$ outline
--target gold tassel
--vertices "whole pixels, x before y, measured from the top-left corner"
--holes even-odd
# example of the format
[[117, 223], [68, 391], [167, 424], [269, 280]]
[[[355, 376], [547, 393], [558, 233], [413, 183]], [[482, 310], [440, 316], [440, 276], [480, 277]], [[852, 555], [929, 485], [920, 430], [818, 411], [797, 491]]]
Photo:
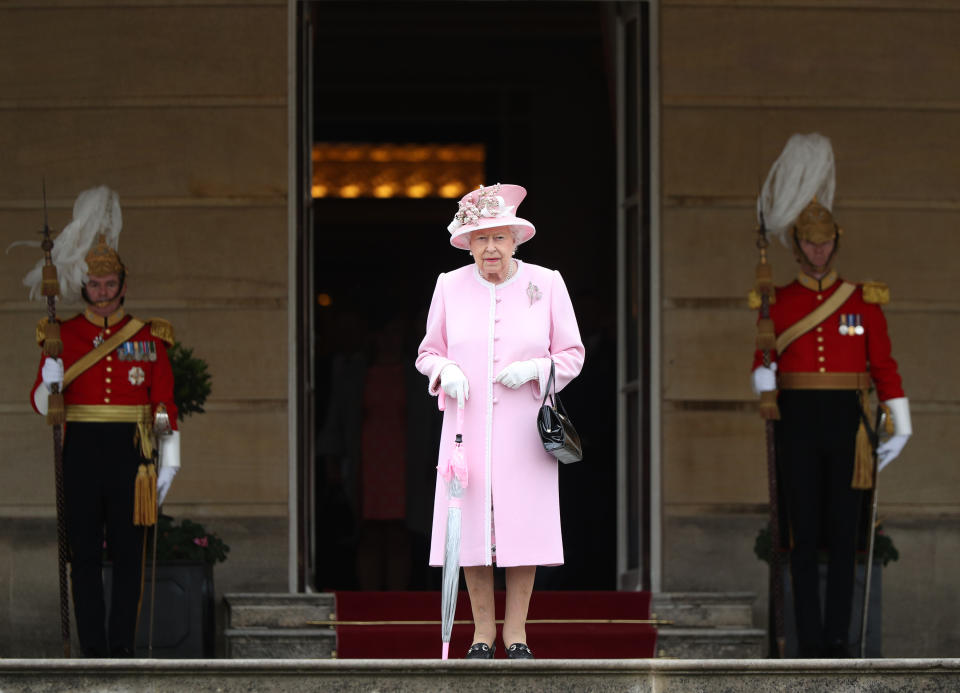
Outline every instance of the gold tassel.
[[756, 340], [757, 348], [762, 351], [774, 351], [776, 348], [776, 338], [773, 320], [769, 318], [761, 318], [757, 324], [757, 338]]
[[[851, 487], [859, 490], [871, 489], [874, 483], [873, 474], [874, 466], [873, 451], [863, 418], [862, 418], [856, 435], [854, 469]], [[867, 410], [867, 392], [861, 392], [861, 406], [865, 413]]]
[[63, 348], [63, 343], [61, 339], [60, 326], [58, 322], [54, 321], [46, 321], [44, 328], [44, 354], [52, 358], [56, 358], [61, 355]]
[[765, 391], [761, 393], [759, 409], [761, 417], [766, 420], [779, 420], [780, 416], [777, 401], [777, 391]]
[[46, 296], [57, 296], [59, 292], [59, 283], [57, 275], [57, 269], [55, 265], [51, 264], [47, 264], [42, 267], [41, 290], [41, 295]]
[[59, 426], [65, 424], [65, 407], [64, 398], [61, 393], [51, 393], [48, 398], [48, 409], [46, 417], [47, 424], [53, 426]]
[[157, 482], [155, 465], [151, 463], [140, 463], [135, 483], [135, 494], [133, 524], [139, 526], [151, 526], [155, 524], [157, 515]]

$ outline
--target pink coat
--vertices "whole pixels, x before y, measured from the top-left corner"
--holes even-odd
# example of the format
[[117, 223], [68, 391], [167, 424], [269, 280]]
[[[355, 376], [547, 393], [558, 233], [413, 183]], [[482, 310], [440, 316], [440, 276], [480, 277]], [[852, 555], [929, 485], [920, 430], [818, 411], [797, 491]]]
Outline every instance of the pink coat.
[[[456, 401], [446, 402], [440, 387], [440, 372], [446, 364], [456, 363], [469, 381], [469, 395], [464, 412], [464, 444], [469, 470], [469, 483], [462, 501], [461, 565], [471, 566], [496, 564], [503, 566], [563, 564], [563, 554], [559, 506], [557, 460], [544, 451], [536, 429], [536, 417], [553, 358], [558, 392], [580, 372], [585, 354], [569, 295], [559, 272], [519, 261], [516, 275], [498, 286], [483, 280], [474, 263], [439, 276], [428, 315], [426, 334], [419, 348], [416, 368], [429, 378], [429, 393], [440, 396], [440, 408], [445, 409], [438, 462], [451, 453], [456, 424]], [[438, 478], [435, 496], [430, 565], [442, 565], [448, 501], [445, 483]], [[540, 377], [514, 390], [493, 381], [495, 376], [512, 361], [536, 360]]]

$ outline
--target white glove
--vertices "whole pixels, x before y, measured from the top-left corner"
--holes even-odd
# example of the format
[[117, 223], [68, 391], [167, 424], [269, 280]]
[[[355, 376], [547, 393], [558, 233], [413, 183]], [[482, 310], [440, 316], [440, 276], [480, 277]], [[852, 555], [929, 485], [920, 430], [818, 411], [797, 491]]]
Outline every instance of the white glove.
[[173, 431], [168, 434], [159, 437], [159, 459], [160, 467], [157, 480], [157, 504], [161, 505], [169, 489], [173, 479], [180, 467], [180, 431]]
[[776, 375], [777, 365], [774, 361], [769, 367], [759, 366], [752, 372], [752, 385], [754, 393], [758, 395], [763, 392], [768, 391], [773, 391], [777, 389]]
[[495, 377], [494, 381], [512, 389], [517, 389], [523, 384], [539, 377], [539, 371], [536, 362], [529, 360], [523, 361], [515, 361], [507, 366]]
[[877, 447], [878, 471], [883, 469], [899, 455], [912, 433], [912, 425], [909, 407], [909, 400], [905, 397], [889, 399], [882, 403], [888, 407], [893, 421], [894, 431], [892, 436]]
[[170, 488], [172, 481], [179, 469], [178, 467], [161, 467], [157, 477], [157, 505], [161, 506]]
[[41, 375], [43, 384], [47, 386], [48, 390], [52, 390], [52, 385], [62, 386], [64, 378], [64, 368], [62, 359], [56, 359], [47, 357], [41, 369]]
[[468, 382], [466, 377], [462, 370], [455, 364], [447, 364], [442, 370], [440, 375], [441, 387], [447, 395], [457, 400], [458, 407], [462, 408], [465, 402], [468, 398]]
[[910, 436], [903, 435], [893, 435], [877, 447], [878, 467], [878, 471], [881, 471], [900, 454]]

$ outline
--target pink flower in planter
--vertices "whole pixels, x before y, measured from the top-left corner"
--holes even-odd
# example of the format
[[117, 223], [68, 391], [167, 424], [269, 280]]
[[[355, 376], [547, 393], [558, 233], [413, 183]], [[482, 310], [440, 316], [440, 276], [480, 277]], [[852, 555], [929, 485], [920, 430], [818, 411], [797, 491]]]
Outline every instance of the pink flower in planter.
[[200, 538], [194, 538], [192, 542], [199, 546], [206, 548], [208, 545], [208, 538], [209, 537], [205, 536]]

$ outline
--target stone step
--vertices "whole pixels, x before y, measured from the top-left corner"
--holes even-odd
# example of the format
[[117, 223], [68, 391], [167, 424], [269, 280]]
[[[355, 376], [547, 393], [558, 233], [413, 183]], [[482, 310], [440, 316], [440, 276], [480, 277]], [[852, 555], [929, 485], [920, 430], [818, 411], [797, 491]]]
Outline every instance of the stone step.
[[306, 594], [238, 593], [231, 593], [224, 596], [227, 615], [227, 629], [267, 628], [272, 629], [299, 629], [310, 628], [309, 621], [324, 621], [334, 618], [334, 595], [327, 593]]
[[653, 593], [651, 605], [651, 617], [668, 621], [676, 628], [733, 628], [738, 627], [753, 628], [752, 606], [756, 599], [756, 594], [749, 592], [698, 593], [688, 592], [675, 592], [673, 593]]
[[750, 628], [679, 628], [666, 626], [658, 629], [657, 640], [657, 657], [679, 659], [758, 659], [765, 657], [766, 630]]
[[224, 631], [226, 646], [226, 658], [231, 659], [330, 659], [336, 656], [336, 635], [333, 628], [229, 628]]
[[530, 660], [526, 661], [416, 660], [243, 660], [128, 660], [0, 659], [0, 689], [6, 693], [27, 693], [35, 691], [81, 690], [114, 693], [143, 690], [155, 693], [227, 693], [247, 691], [287, 693], [388, 691], [399, 693], [509, 691], [513, 693], [579, 693], [583, 691], [660, 691], [666, 693], [720, 691], [727, 693], [814, 693], [840, 691], [904, 691], [930, 693], [951, 693], [960, 690], [960, 659], [816, 660]]

